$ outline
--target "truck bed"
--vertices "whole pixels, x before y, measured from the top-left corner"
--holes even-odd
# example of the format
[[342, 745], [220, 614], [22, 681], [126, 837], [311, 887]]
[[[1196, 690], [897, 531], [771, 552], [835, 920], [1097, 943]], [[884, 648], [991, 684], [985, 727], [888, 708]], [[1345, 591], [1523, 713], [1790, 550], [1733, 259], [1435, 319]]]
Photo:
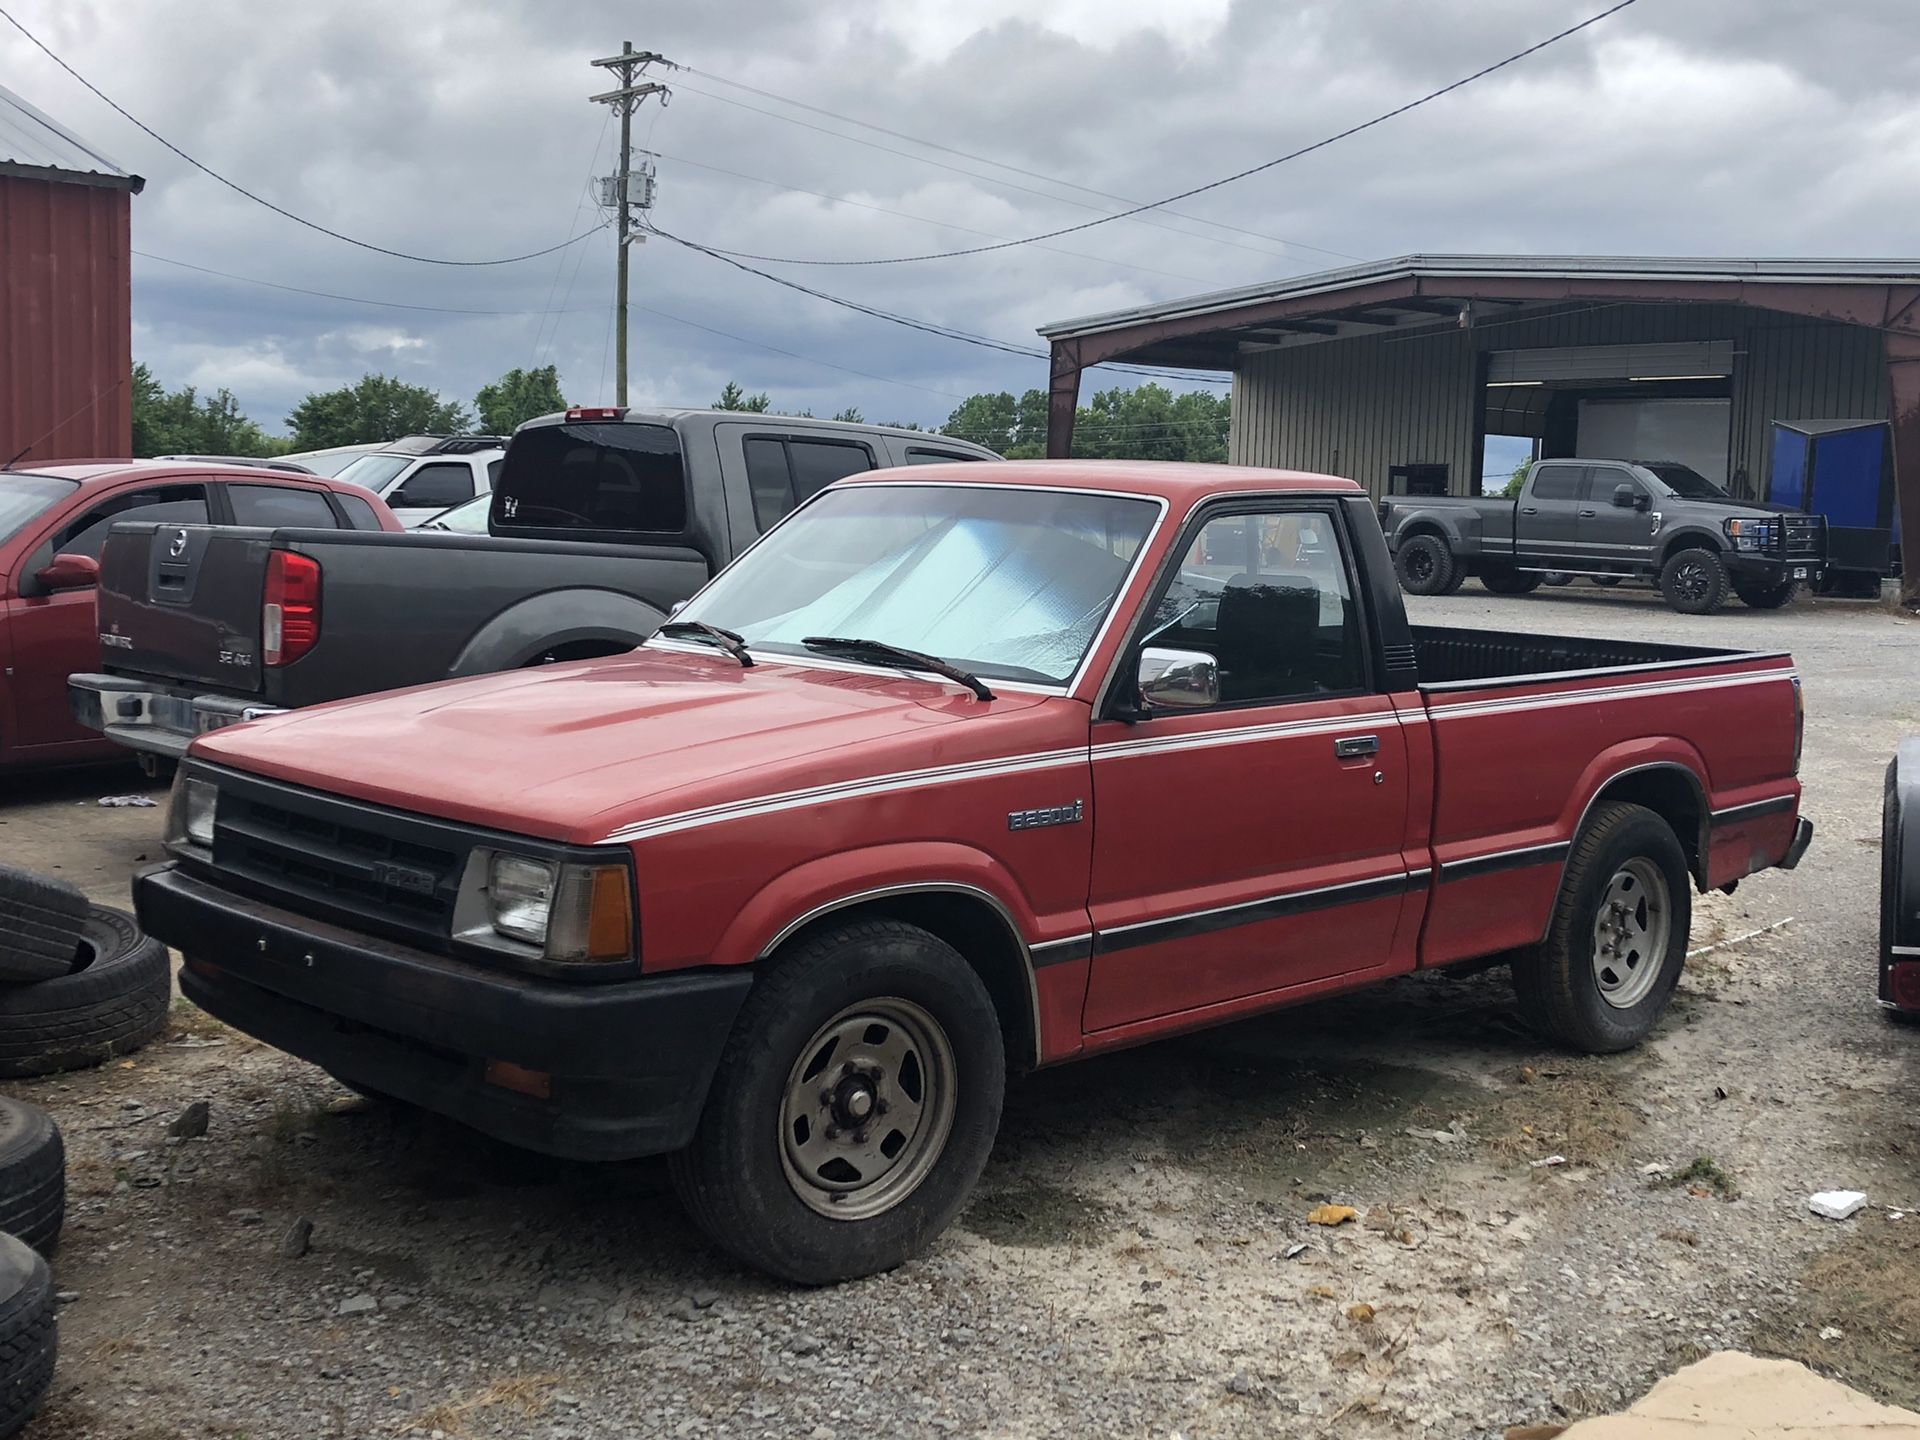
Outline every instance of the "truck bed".
[[1490, 683], [1520, 683], [1577, 673], [1673, 665], [1701, 665], [1755, 658], [1750, 652], [1719, 648], [1626, 641], [1613, 639], [1543, 635], [1510, 631], [1411, 625], [1416, 654], [1416, 667], [1422, 689], [1439, 691], [1482, 687]]

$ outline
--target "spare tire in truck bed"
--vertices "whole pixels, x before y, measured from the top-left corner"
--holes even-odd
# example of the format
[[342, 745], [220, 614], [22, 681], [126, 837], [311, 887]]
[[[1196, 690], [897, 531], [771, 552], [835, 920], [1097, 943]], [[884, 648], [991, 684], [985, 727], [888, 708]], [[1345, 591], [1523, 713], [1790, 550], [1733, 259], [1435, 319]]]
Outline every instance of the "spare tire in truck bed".
[[82, 925], [89, 905], [81, 891], [66, 882], [10, 866], [0, 865], [0, 984], [29, 983], [63, 975], [73, 968]]
[[171, 995], [171, 974], [166, 947], [142, 933], [130, 915], [112, 908], [92, 906], [81, 928], [78, 958], [73, 972], [29, 985], [0, 988], [0, 1076], [14, 1077], [46, 1074], [93, 1065], [140, 1047], [166, 1029]]

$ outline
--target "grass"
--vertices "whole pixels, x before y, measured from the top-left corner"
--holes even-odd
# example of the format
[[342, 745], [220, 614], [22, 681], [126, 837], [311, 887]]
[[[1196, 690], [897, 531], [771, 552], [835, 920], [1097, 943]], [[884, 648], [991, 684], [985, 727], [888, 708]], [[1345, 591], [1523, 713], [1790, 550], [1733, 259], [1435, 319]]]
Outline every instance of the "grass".
[[397, 1422], [393, 1428], [399, 1431], [440, 1432], [449, 1436], [465, 1435], [467, 1423], [482, 1411], [500, 1409], [515, 1411], [522, 1419], [531, 1420], [543, 1413], [549, 1402], [549, 1392], [559, 1384], [559, 1376], [548, 1373], [538, 1373], [497, 1380], [463, 1400], [444, 1402]]
[[1739, 1199], [1739, 1191], [1733, 1175], [1710, 1156], [1697, 1156], [1683, 1169], [1670, 1175], [1655, 1177], [1654, 1183], [1667, 1188], [1685, 1188], [1710, 1192], [1729, 1201]]
[[[1868, 1211], [1854, 1223], [1860, 1227], [1817, 1253], [1802, 1275], [1798, 1299], [1755, 1333], [1754, 1351], [1799, 1360], [1860, 1389], [1883, 1402], [1912, 1408], [1920, 1404], [1920, 1371], [1913, 1359], [1920, 1346], [1920, 1220], [1911, 1217], [1895, 1222]], [[1823, 1341], [1818, 1334], [1829, 1325], [1842, 1331], [1841, 1337]]]

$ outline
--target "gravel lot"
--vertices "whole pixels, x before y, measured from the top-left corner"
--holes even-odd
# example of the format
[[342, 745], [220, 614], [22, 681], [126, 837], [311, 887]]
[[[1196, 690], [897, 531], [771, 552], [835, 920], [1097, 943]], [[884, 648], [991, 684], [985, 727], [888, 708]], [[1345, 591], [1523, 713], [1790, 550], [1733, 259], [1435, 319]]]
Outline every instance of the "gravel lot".
[[[1920, 624], [1873, 606], [1807, 602], [1782, 613], [1675, 617], [1644, 591], [1561, 590], [1499, 600], [1471, 585], [1457, 597], [1413, 602], [1419, 620], [1792, 649], [1807, 683], [1806, 809], [1820, 830], [1806, 863], [1696, 904], [1696, 957], [1658, 1037], [1638, 1053], [1595, 1061], [1546, 1050], [1517, 1023], [1504, 975], [1412, 977], [1376, 991], [1036, 1076], [1016, 1090], [978, 1202], [928, 1256], [890, 1275], [822, 1292], [791, 1291], [729, 1266], [681, 1218], [656, 1164], [594, 1169], [509, 1152], [432, 1118], [350, 1106], [325, 1076], [178, 1006], [174, 1039], [104, 1070], [16, 1087], [57, 1115], [69, 1143], [70, 1220], [55, 1270], [63, 1291], [61, 1374], [31, 1437], [616, 1436], [1479, 1435], [1613, 1407], [1704, 1351], [1732, 1346], [1800, 1357], [1886, 1401], [1920, 1403], [1920, 1212], [1920, 1124], [1920, 1032], [1887, 1023], [1872, 1003], [1881, 774], [1898, 736], [1920, 730]], [[124, 904], [127, 871], [158, 852], [160, 810], [97, 808], [97, 796], [155, 788], [116, 768], [0, 786], [0, 858], [65, 875], [105, 902]], [[1809, 1216], [1805, 1196], [1835, 1186], [1867, 1190], [1872, 1208], [1842, 1225]], [[206, 1137], [168, 1143], [167, 1124], [193, 1100], [211, 1103]], [[1355, 1205], [1359, 1221], [1327, 1230], [1304, 1219], [1321, 1199]], [[310, 1253], [283, 1255], [283, 1236], [301, 1218], [313, 1223]]]

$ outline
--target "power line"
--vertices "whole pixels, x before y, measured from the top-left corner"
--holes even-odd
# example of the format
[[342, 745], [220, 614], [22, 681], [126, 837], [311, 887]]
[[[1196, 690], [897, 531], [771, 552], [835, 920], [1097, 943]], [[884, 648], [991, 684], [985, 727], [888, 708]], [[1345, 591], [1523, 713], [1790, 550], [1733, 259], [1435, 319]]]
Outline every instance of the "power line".
[[[1140, 205], [1134, 199], [1028, 169], [832, 111], [691, 66], [679, 66], [680, 70], [774, 101], [921, 146], [1125, 205]], [[1268, 235], [1241, 226], [1162, 208], [1164, 214], [1290, 248], [1308, 250], [1343, 259], [1356, 260], [1362, 258], [1341, 251]], [[701, 90], [711, 98], [726, 100]]]
[[1153, 202], [1028, 237], [950, 251], [853, 260], [770, 256], [715, 248], [712, 253], [734, 259], [779, 264], [838, 267], [905, 264], [958, 258], [992, 252], [1054, 239], [1134, 216], [1232, 184], [1328, 147], [1415, 110], [1539, 52], [1635, 4], [1638, 0], [1617, 0], [1613, 5], [1543, 40], [1406, 103], [1272, 159], [1182, 191]]
[[77, 72], [4, 8], [0, 8], [0, 16], [76, 81], [130, 123], [185, 162], [240, 195], [304, 227], [363, 249], [412, 262], [459, 267], [489, 267], [514, 263], [551, 254], [580, 242], [605, 225], [573, 236], [559, 244], [523, 254], [486, 260], [463, 260], [417, 255], [365, 241], [329, 228], [278, 205], [212, 169], [149, 127]]
[[[553, 313], [576, 313], [569, 311], [550, 311], [546, 309], [498, 310], [438, 306], [367, 298], [316, 290], [219, 270], [133, 248], [130, 253], [141, 258], [215, 277], [318, 298], [384, 308], [445, 314], [493, 317], [520, 317]], [[597, 313], [600, 307], [577, 307], [580, 313], [590, 309]]]

